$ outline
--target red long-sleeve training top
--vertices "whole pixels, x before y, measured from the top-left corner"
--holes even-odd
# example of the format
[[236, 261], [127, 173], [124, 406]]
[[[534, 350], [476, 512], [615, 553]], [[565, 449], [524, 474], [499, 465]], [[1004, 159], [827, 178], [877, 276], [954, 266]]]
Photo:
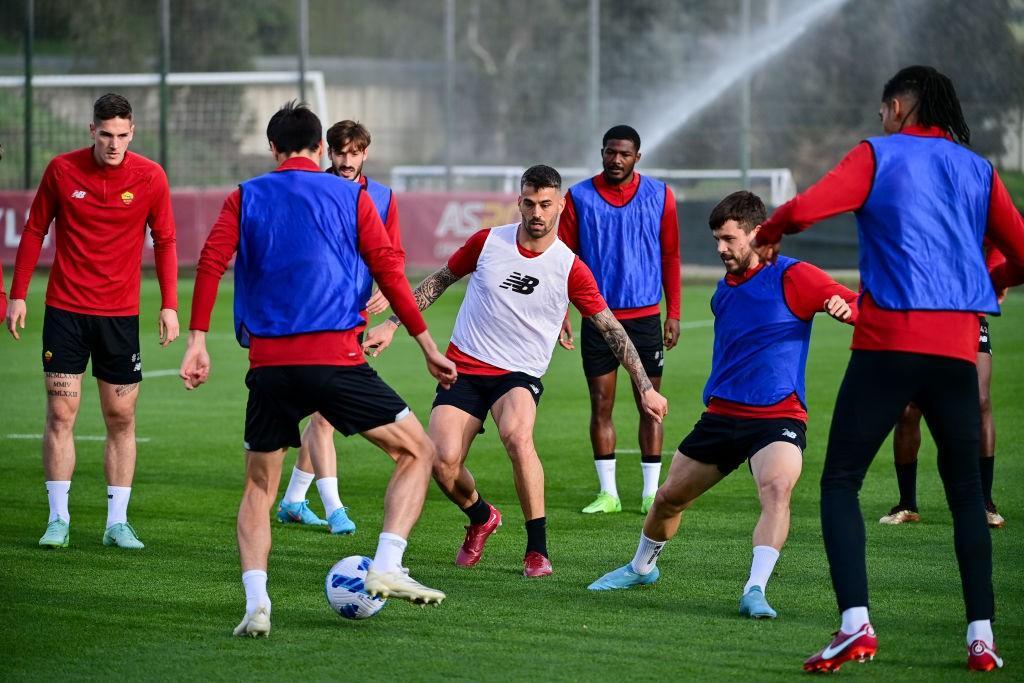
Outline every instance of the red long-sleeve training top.
[[[665, 205], [661, 216], [660, 235], [662, 282], [666, 300], [667, 318], [679, 320], [681, 313], [681, 270], [678, 220], [676, 202], [671, 188], [666, 187]], [[631, 181], [620, 185], [611, 185], [600, 173], [592, 179], [595, 187], [601, 196], [613, 206], [622, 207], [632, 200], [639, 188], [640, 174], [634, 173]], [[559, 238], [576, 253], [580, 253], [578, 218], [576, 214], [571, 194], [567, 192], [565, 207], [560, 217]], [[656, 304], [651, 306], [625, 309], [613, 309], [612, 312], [619, 321], [660, 314], [660, 306]]]
[[46, 305], [82, 314], [109, 316], [139, 315], [142, 251], [147, 223], [152, 234], [156, 268], [162, 299], [161, 308], [177, 309], [177, 262], [174, 221], [166, 175], [158, 163], [128, 151], [121, 164], [115, 167], [98, 164], [90, 147], [57, 156], [47, 166], [30, 209], [18, 249], [10, 295], [12, 299], [24, 299], [50, 225], [54, 220], [56, 252], [47, 287]]
[[[411, 336], [416, 336], [427, 329], [404, 275], [404, 260], [393, 247], [369, 194], [360, 191], [357, 207], [358, 250], [385, 296]], [[359, 327], [348, 330], [299, 334], [283, 337], [250, 337], [249, 358], [251, 367], [291, 365], [319, 365], [352, 366], [365, 363], [358, 339]], [[237, 250], [240, 232], [240, 190], [235, 190], [227, 198], [201, 252], [193, 296], [190, 329], [208, 331], [220, 279]], [[293, 157], [283, 162], [276, 171], [298, 170], [320, 172], [314, 161], [301, 157]], [[301, 295], [296, 292], [296, 306], [302, 306]]]
[[[976, 360], [980, 319], [975, 313], [958, 311], [886, 310], [876, 305], [868, 292], [860, 300], [860, 317], [854, 331], [851, 347], [856, 350], [880, 350], [908, 352], [956, 358], [972, 362]], [[761, 227], [758, 239], [763, 243], [775, 243], [784, 234], [796, 233], [825, 218], [861, 208], [869, 196], [875, 173], [875, 161], [870, 143], [863, 141], [853, 148], [840, 163], [815, 184], [776, 210]], [[992, 272], [997, 288], [1002, 280], [1013, 283], [1015, 269], [1024, 268], [1024, 222], [997, 173], [993, 172], [986, 236], [1007, 258], [1008, 263]], [[941, 138], [945, 133], [937, 127], [908, 126], [901, 134]]]
[[[850, 305], [852, 314], [847, 323], [853, 325], [858, 324], [859, 313], [856, 293], [833, 280], [827, 273], [809, 263], [801, 262], [789, 267], [783, 276], [783, 292], [787, 306], [795, 316], [803, 320], [811, 320], [816, 313], [823, 312], [825, 302], [837, 293]], [[712, 398], [707, 412], [731, 417], [768, 419], [791, 418], [806, 422], [807, 410], [794, 392], [780, 402], [770, 406], [756, 406]], [[763, 262], [739, 275], [726, 274], [725, 279], [727, 285], [736, 286], [748, 280], [762, 269]]]
[[7, 296], [4, 287], [4, 280], [3, 276], [2, 265], [0, 265], [0, 319], [5, 318], [7, 309]]

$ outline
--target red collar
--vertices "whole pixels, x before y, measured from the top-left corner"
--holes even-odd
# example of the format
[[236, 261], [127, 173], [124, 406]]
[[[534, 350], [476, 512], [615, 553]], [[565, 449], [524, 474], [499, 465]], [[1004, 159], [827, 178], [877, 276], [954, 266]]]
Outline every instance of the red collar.
[[725, 277], [726, 284], [730, 286], [737, 286], [747, 281], [759, 272], [764, 267], [765, 263], [760, 261], [758, 265], [747, 269], [744, 273], [737, 275], [727, 273]]
[[920, 137], [943, 137], [952, 141], [952, 137], [944, 130], [936, 126], [931, 126], [927, 127], [915, 124], [915, 125], [906, 126], [898, 133], [902, 134]]
[[295, 156], [287, 159], [278, 166], [274, 171], [302, 170], [319, 172], [320, 168], [315, 162], [307, 158], [299, 156]]
[[618, 192], [626, 194], [631, 194], [638, 187], [640, 180], [640, 175], [634, 170], [630, 182], [614, 185], [608, 182], [604, 176], [603, 172], [597, 175], [592, 179], [596, 189], [607, 193], [614, 192]]

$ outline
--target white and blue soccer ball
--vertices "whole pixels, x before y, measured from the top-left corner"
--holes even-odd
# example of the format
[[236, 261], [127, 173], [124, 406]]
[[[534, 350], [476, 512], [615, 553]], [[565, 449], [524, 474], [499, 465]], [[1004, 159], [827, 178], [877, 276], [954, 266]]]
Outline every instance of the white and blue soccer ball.
[[367, 571], [371, 564], [370, 558], [363, 556], [349, 556], [337, 562], [327, 574], [325, 582], [325, 592], [328, 603], [335, 612], [345, 618], [354, 620], [369, 618], [381, 610], [386, 605], [386, 599], [372, 596], [365, 591], [364, 584]]

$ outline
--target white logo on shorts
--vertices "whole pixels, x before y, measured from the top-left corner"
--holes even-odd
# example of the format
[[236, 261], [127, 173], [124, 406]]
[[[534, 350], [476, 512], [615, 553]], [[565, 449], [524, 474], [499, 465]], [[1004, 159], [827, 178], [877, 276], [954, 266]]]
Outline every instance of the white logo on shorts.
[[530, 389], [534, 392], [534, 394], [538, 395], [540, 394], [540, 390], [537, 386], [533, 384], [529, 384]]
[[788, 438], [792, 439], [796, 439], [797, 435], [794, 431], [784, 428], [782, 431], [782, 435]]

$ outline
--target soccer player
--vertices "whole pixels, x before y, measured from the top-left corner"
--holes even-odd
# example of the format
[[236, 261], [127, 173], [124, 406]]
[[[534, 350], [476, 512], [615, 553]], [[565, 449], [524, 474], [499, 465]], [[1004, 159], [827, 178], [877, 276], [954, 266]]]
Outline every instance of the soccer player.
[[[333, 439], [334, 429], [320, 413], [314, 413], [302, 434], [302, 444], [285, 493], [278, 507], [277, 517], [280, 522], [328, 526], [332, 534], [353, 534], [357, 526], [349, 517], [340, 497], [337, 475], [337, 455]], [[328, 153], [331, 165], [327, 172], [344, 179], [358, 183], [364, 188], [372, 200], [395, 252], [404, 260], [396, 200], [391, 189], [365, 176], [362, 171], [371, 141], [370, 131], [360, 123], [344, 119], [330, 127], [326, 134]], [[308, 507], [307, 492], [315, 476], [317, 488], [324, 506], [326, 519], [321, 519]], [[390, 305], [379, 288], [366, 304], [366, 313], [378, 314]]]
[[676, 535], [684, 509], [746, 461], [759, 491], [761, 514], [753, 533], [753, 557], [749, 576], [739, 603], [739, 614], [755, 618], [774, 618], [778, 615], [766, 600], [765, 589], [789, 532], [791, 493], [801, 473], [806, 428], [807, 410], [804, 375], [814, 314], [823, 311], [843, 322], [853, 324], [857, 314], [855, 293], [839, 284], [813, 265], [783, 256], [774, 263], [762, 262], [751, 246], [767, 214], [763, 203], [756, 194], [741, 190], [724, 198], [711, 213], [709, 224], [726, 272], [710, 302], [716, 325], [711, 374], [703, 392], [707, 410], [678, 447], [665, 483], [660, 487], [646, 518], [636, 554], [630, 563], [599, 578], [589, 586], [590, 590], [624, 589], [653, 583], [660, 577], [656, 562], [667, 541]]
[[[446, 495], [467, 515], [470, 523], [455, 563], [467, 568], [479, 563], [487, 537], [501, 524], [501, 513], [479, 495], [473, 476], [464, 465], [470, 447], [490, 411], [512, 464], [517, 492], [523, 511], [527, 536], [523, 575], [531, 578], [551, 575], [552, 569], [547, 550], [543, 468], [532, 439], [536, 412], [543, 390], [541, 378], [548, 366], [568, 303], [572, 302], [604, 337], [635, 383], [643, 412], [659, 423], [667, 411], [667, 402], [655, 389], [628, 335], [606, 305], [587, 266], [557, 238], [556, 228], [563, 205], [560, 174], [550, 166], [536, 165], [523, 173], [518, 203], [522, 222], [478, 231], [450, 259], [447, 265], [426, 278], [413, 292], [421, 311], [429, 306], [453, 283], [471, 274], [466, 296], [459, 310], [447, 356], [456, 363], [460, 380], [450, 387], [439, 386], [430, 418], [430, 434], [439, 454], [433, 476]], [[399, 321], [393, 317], [368, 332], [364, 348], [382, 350], [389, 344]]]
[[980, 313], [998, 313], [994, 283], [1011, 268], [988, 274], [981, 244], [986, 236], [1016, 268], [1024, 269], [1024, 222], [991, 164], [966, 148], [971, 136], [951, 80], [930, 66], [904, 68], [884, 85], [879, 113], [885, 136], [862, 141], [819, 182], [778, 209], [764, 225], [757, 240], [765, 258], [771, 258], [783, 233], [799, 232], [815, 222], [846, 211], [856, 211], [860, 244], [860, 317], [853, 336], [851, 357], [834, 409], [821, 484], [821, 512], [823, 536], [842, 621], [836, 637], [803, 664], [808, 671], [833, 671], [847, 661], [873, 657], [878, 642], [869, 619], [864, 524], [857, 496], [870, 463], [909, 401], [921, 408], [938, 446], [938, 466], [953, 519], [954, 541], [966, 607], [969, 669], [989, 670], [1001, 665], [990, 624], [994, 612], [991, 545], [979, 475], [980, 414], [976, 365]]
[[[895, 427], [893, 444], [895, 467], [900, 498], [896, 506], [879, 520], [881, 524], [893, 525], [920, 521], [916, 497], [916, 482], [918, 455], [921, 442], [921, 410], [911, 402], [905, 409]], [[980, 319], [979, 343], [976, 364], [978, 370], [981, 425], [981, 445], [979, 466], [989, 528], [1002, 528], [1006, 523], [993, 501], [992, 492], [994, 467], [995, 431], [991, 399], [992, 348], [988, 321], [983, 315]], [[1006, 260], [997, 249], [988, 248], [986, 262], [990, 271]]]
[[300, 446], [299, 422], [317, 410], [344, 435], [359, 433], [390, 455], [397, 463], [385, 496], [383, 529], [365, 584], [367, 592], [423, 603], [440, 603], [445, 594], [416, 582], [401, 566], [406, 540], [420, 513], [433, 466], [434, 449], [421, 425], [398, 395], [364, 362], [355, 331], [365, 323], [360, 314], [369, 295], [371, 273], [423, 351], [430, 373], [445, 387], [456, 379], [454, 364], [439, 353], [417, 308], [402, 271], [402, 260], [393, 249], [369, 195], [356, 183], [342, 183], [318, 171], [323, 148], [319, 118], [303, 105], [287, 104], [271, 118], [266, 132], [277, 166], [276, 170], [248, 181], [228, 197], [202, 251], [197, 269], [188, 347], [180, 369], [186, 388], [193, 389], [207, 380], [211, 364], [205, 340], [220, 278], [235, 252], [235, 326], [238, 343], [249, 348], [250, 370], [245, 380], [249, 391], [245, 426], [246, 482], [238, 515], [238, 539], [247, 612], [233, 634], [258, 636], [269, 634], [271, 603], [266, 587], [271, 538], [269, 517], [287, 448]]
[[108, 511], [102, 544], [133, 550], [145, 547], [126, 518], [136, 463], [135, 413], [142, 373], [139, 328], [141, 261], [146, 226], [151, 232], [161, 299], [157, 331], [163, 348], [178, 337], [175, 228], [166, 173], [157, 163], [127, 150], [135, 132], [132, 107], [124, 97], [110, 93], [95, 100], [90, 133], [94, 145], [55, 157], [46, 168], [33, 201], [17, 252], [6, 325], [16, 341], [27, 317], [26, 297], [30, 280], [51, 222], [54, 226], [56, 253], [48, 282], [42, 333], [42, 365], [48, 399], [43, 440], [43, 462], [49, 506], [49, 521], [39, 546], [58, 549], [69, 546], [69, 492], [76, 461], [73, 430], [80, 405], [83, 375], [91, 358], [106, 429], [104, 452]]
[[[679, 241], [676, 204], [672, 190], [660, 181], [633, 172], [640, 157], [640, 138], [636, 130], [623, 124], [609, 128], [602, 139], [602, 173], [574, 185], [566, 194], [566, 205], [560, 221], [559, 236], [590, 268], [612, 311], [630, 337], [656, 390], [660, 390], [665, 351], [678, 343], [681, 288]], [[590, 434], [600, 491], [596, 499], [581, 510], [585, 513], [609, 513], [622, 511], [616, 481], [616, 434], [612, 416], [619, 359], [591, 320], [582, 321], [581, 354], [591, 402]], [[647, 513], [660, 479], [663, 438], [663, 425], [641, 408], [640, 397], [634, 385], [634, 397], [640, 416], [638, 435], [643, 482], [640, 511]], [[561, 346], [574, 349], [571, 326], [567, 317], [560, 336]], [[659, 321], [662, 288], [668, 301], [665, 325]]]

